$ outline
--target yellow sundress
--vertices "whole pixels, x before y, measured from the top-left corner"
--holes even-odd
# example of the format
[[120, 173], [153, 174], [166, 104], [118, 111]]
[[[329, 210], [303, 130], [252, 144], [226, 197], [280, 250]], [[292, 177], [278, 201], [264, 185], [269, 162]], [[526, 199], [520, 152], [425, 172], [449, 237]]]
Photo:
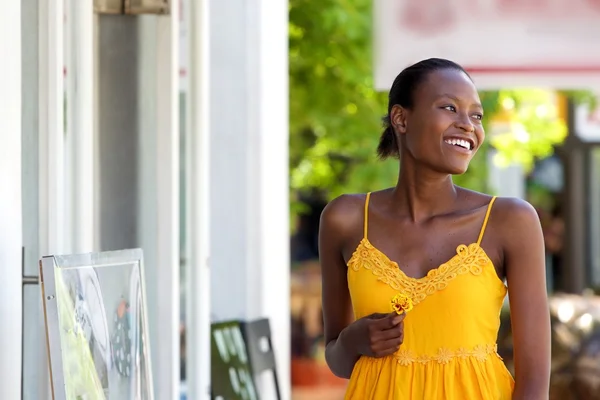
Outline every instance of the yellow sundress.
[[497, 352], [496, 341], [500, 323], [500, 310], [508, 289], [498, 277], [492, 262], [480, 245], [495, 198], [490, 201], [477, 242], [458, 246], [456, 255], [420, 279], [408, 277], [397, 265], [368, 241], [368, 209], [370, 192], [365, 200], [364, 236], [348, 263], [347, 277], [355, 318], [359, 318], [375, 313], [390, 313], [390, 301], [395, 294], [404, 293], [412, 298], [415, 307], [406, 315], [404, 322], [404, 342], [395, 354], [381, 358], [362, 357], [357, 361], [351, 376], [345, 398], [355, 400], [510, 400], [515, 382]]

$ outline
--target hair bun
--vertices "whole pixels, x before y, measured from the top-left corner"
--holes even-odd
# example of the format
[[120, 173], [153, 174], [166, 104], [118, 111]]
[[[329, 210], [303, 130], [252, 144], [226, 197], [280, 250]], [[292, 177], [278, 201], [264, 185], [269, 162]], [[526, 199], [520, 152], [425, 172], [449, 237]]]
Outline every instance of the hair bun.
[[[399, 151], [396, 136], [392, 127], [388, 122], [388, 125], [383, 132], [381, 136], [379, 144], [377, 149], [377, 153], [380, 159], [386, 159], [390, 157], [399, 158]], [[387, 117], [387, 118], [389, 122], [389, 117]]]

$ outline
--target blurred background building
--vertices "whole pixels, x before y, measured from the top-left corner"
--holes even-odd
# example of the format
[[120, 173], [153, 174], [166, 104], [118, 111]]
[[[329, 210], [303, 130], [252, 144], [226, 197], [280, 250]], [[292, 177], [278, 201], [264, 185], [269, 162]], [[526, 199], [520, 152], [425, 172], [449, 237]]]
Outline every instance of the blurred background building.
[[[593, 399], [600, 390], [600, 352], [592, 350], [599, 330], [600, 244], [600, 122], [596, 94], [600, 86], [600, 9], [589, 1], [444, 1], [398, 2], [391, 0], [320, 1], [166, 0], [25, 0], [4, 2], [0, 14], [0, 127], [0, 263], [3, 272], [0, 289], [0, 389], [3, 399], [48, 399], [50, 391], [39, 287], [36, 283], [40, 256], [140, 247], [144, 250], [151, 345], [156, 399], [208, 399], [210, 384], [210, 323], [267, 317], [271, 325], [282, 399], [322, 398], [342, 398], [345, 381], [333, 377], [324, 363], [317, 236], [320, 212], [328, 201], [343, 192], [366, 192], [395, 184], [397, 169], [393, 162], [377, 163], [375, 153], [388, 87], [402, 67], [427, 57], [447, 57], [464, 65], [473, 75], [485, 106], [488, 140], [465, 175], [456, 178], [457, 183], [476, 190], [528, 199], [538, 210], [546, 241], [548, 289], [552, 296], [555, 397]], [[508, 304], [499, 343], [508, 367], [512, 367]]]

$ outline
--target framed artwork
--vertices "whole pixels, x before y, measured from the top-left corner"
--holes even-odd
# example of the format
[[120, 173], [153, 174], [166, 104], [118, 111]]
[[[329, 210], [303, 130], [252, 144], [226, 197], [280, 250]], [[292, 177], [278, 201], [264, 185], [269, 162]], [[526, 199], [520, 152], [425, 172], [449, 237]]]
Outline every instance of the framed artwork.
[[40, 262], [40, 276], [53, 400], [153, 400], [153, 386], [147, 320], [142, 249], [109, 252], [45, 257]]

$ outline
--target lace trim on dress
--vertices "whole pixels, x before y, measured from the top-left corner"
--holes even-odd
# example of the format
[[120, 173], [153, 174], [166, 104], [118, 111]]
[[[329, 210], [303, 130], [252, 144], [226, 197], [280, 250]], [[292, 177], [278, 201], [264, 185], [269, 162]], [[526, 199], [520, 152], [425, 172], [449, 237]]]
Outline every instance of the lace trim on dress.
[[488, 344], [486, 345], [479, 345], [471, 349], [460, 348], [454, 351], [446, 348], [440, 348], [437, 354], [433, 355], [416, 355], [411, 351], [407, 349], [401, 349], [393, 355], [398, 363], [403, 366], [408, 366], [415, 363], [425, 364], [433, 362], [437, 362], [439, 364], [447, 364], [455, 359], [466, 359], [471, 357], [481, 362], [487, 361], [490, 355], [494, 354], [501, 359], [497, 352], [497, 344]]
[[480, 276], [484, 267], [492, 262], [477, 242], [469, 245], [459, 245], [456, 250], [457, 254], [437, 268], [431, 270], [425, 277], [417, 279], [408, 276], [401, 270], [396, 262], [390, 260], [386, 255], [371, 244], [368, 239], [363, 238], [348, 262], [348, 267], [357, 272], [362, 268], [372, 271], [378, 280], [387, 284], [396, 291], [403, 292], [411, 297], [414, 305], [422, 301], [428, 296], [438, 291], [445, 289], [449, 283], [458, 276], [469, 273]]

